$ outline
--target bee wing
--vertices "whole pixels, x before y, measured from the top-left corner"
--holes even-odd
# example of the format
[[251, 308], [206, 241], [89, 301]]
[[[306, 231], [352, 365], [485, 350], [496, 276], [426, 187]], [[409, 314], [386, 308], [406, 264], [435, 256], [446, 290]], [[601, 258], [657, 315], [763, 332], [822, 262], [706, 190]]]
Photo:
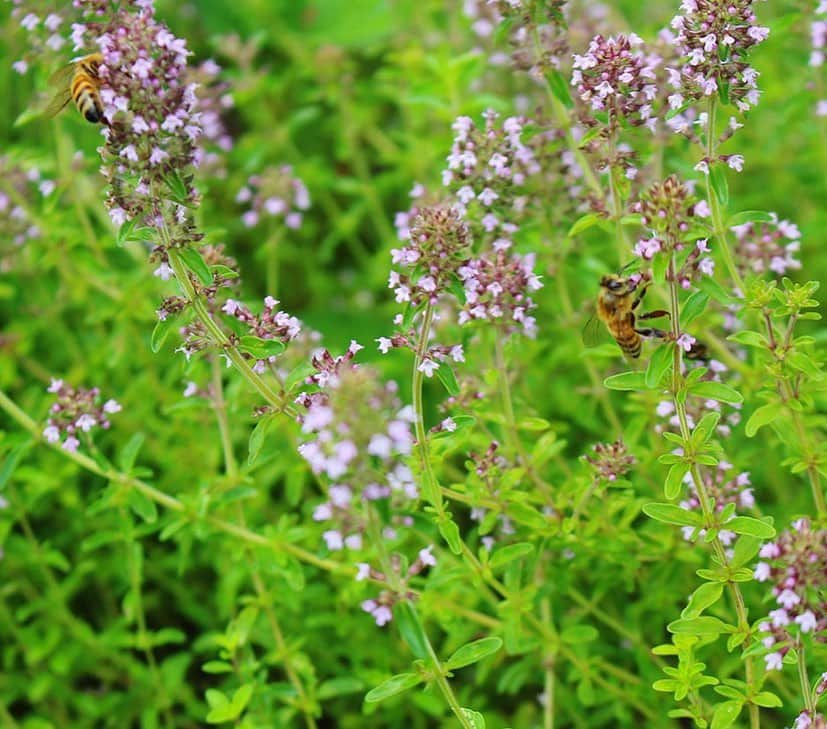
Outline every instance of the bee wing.
[[71, 100], [70, 84], [75, 71], [75, 63], [70, 63], [63, 66], [52, 74], [48, 81], [49, 85], [56, 88], [57, 92], [43, 111], [43, 115], [48, 118], [53, 117], [63, 109]]
[[585, 346], [590, 348], [598, 346], [604, 338], [605, 332], [605, 327], [595, 312], [587, 321], [582, 331], [582, 340]]
[[50, 76], [47, 83], [53, 87], [69, 88], [71, 80], [76, 68], [76, 63], [70, 62], [57, 70]]
[[47, 118], [51, 118], [60, 112], [71, 100], [71, 91], [67, 88], [56, 94], [44, 109], [43, 112], [43, 116]]

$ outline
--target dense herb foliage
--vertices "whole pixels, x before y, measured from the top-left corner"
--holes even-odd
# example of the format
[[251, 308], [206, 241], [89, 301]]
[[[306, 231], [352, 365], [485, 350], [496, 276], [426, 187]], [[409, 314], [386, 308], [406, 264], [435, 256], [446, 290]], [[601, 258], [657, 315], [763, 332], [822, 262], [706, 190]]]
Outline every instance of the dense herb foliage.
[[[818, 313], [826, 259], [818, 252], [827, 224], [826, 2], [815, 0], [615, 0], [337, 1], [10, 0], [4, 4], [0, 180], [0, 724], [5, 727], [435, 727], [478, 729], [673, 727], [827, 727], [827, 542], [824, 331]], [[72, 103], [53, 119], [42, 112], [81, 74], [104, 119], [89, 124]]]

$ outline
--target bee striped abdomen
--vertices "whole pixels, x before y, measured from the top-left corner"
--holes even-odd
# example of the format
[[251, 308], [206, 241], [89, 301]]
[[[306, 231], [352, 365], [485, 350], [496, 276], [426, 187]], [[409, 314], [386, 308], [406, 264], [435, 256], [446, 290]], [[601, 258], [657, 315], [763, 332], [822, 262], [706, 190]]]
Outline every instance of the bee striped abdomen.
[[82, 62], [78, 65], [71, 82], [70, 89], [71, 95], [79, 111], [89, 122], [98, 123], [103, 119], [103, 109], [99, 93], [99, 82], [97, 74], [97, 62]]
[[631, 327], [620, 329], [616, 329], [612, 333], [618, 344], [625, 353], [632, 358], [636, 358], [640, 356], [642, 345], [642, 337]]

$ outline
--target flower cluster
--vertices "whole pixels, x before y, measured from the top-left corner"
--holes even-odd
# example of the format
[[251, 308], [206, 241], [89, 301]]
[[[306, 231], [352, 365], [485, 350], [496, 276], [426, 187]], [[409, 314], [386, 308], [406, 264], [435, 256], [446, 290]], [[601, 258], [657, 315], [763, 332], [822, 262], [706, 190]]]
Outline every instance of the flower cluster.
[[369, 599], [362, 602], [361, 606], [364, 611], [372, 615], [377, 625], [382, 627], [392, 620], [392, 606], [402, 599], [414, 600], [415, 594], [408, 591], [407, 586], [409, 580], [421, 573], [427, 568], [436, 566], [437, 562], [436, 557], [432, 554], [433, 544], [419, 551], [417, 557], [409, 567], [405, 570], [402, 560], [398, 554], [394, 553], [390, 558], [390, 566], [394, 573], [392, 580], [380, 571], [373, 568], [367, 563], [358, 563], [357, 568], [356, 581], [372, 580], [381, 584], [389, 585], [393, 582], [394, 588], [382, 590], [376, 599]]
[[[635, 34], [606, 37], [598, 35], [592, 39], [586, 53], [582, 55], [575, 54], [571, 84], [576, 87], [578, 96], [594, 112], [604, 112], [608, 114], [607, 134], [613, 134], [623, 122], [635, 125], [644, 125], [654, 132], [657, 119], [653, 114], [652, 103], [658, 92], [655, 71], [661, 59], [655, 54], [646, 55], [640, 48], [644, 42]], [[585, 120], [590, 126], [597, 123], [592, 117]]]
[[198, 99], [198, 111], [202, 134], [197, 141], [194, 156], [194, 165], [198, 167], [201, 174], [220, 179], [225, 178], [227, 173], [224, 163], [225, 154], [233, 148], [233, 140], [223, 119], [226, 112], [234, 106], [233, 98], [229, 92], [229, 84], [219, 79], [221, 68], [213, 60], [209, 59], [187, 70], [186, 84], [196, 84], [196, 95]]
[[470, 234], [461, 214], [455, 207], [425, 207], [413, 221], [406, 246], [391, 251], [392, 263], [401, 270], [391, 270], [387, 287], [393, 289], [397, 303], [411, 303], [415, 308], [427, 301], [435, 303], [440, 295], [446, 292], [451, 283], [456, 279], [457, 271], [469, 255]]
[[799, 252], [801, 234], [797, 225], [786, 220], [779, 220], [777, 215], [773, 213], [771, 221], [766, 223], [749, 222], [731, 227], [736, 237], [735, 255], [737, 264], [743, 273], [763, 274], [769, 271], [781, 277], [789, 270], [797, 270], [801, 268], [801, 262], [794, 256]]
[[819, 713], [811, 714], [811, 712], [807, 710], [800, 712], [791, 729], [827, 729], [827, 717]]
[[610, 481], [614, 481], [628, 473], [636, 462], [635, 458], [628, 450], [621, 438], [612, 443], [599, 443], [594, 445], [592, 449], [593, 453], [585, 456], [585, 461], [589, 463], [593, 469], [597, 478]]
[[708, 205], [704, 202], [699, 203], [692, 193], [690, 186], [682, 181], [675, 175], [671, 175], [662, 182], [653, 183], [632, 206], [632, 211], [642, 216], [642, 225], [650, 230], [651, 234], [648, 239], [641, 239], [635, 247], [635, 254], [650, 261], [657, 253], [681, 250], [694, 222], [699, 217], [709, 216]]
[[529, 178], [539, 174], [542, 169], [533, 147], [522, 139], [526, 120], [519, 117], [507, 117], [501, 126], [497, 124], [498, 114], [490, 110], [484, 113], [485, 127], [481, 129], [467, 116], [459, 117], [452, 126], [456, 133], [450, 154], [447, 158], [447, 168], [443, 172], [443, 184], [455, 195], [458, 210], [473, 226], [475, 234], [490, 238], [501, 247], [511, 245], [511, 237], [519, 228], [515, 221], [525, 213], [528, 202], [525, 186]]
[[32, 168], [27, 171], [3, 155], [0, 159], [0, 173], [6, 186], [0, 193], [0, 240], [4, 241], [0, 246], [0, 271], [7, 265], [3, 258], [12, 251], [7, 246], [7, 241], [14, 248], [19, 248], [29, 241], [40, 238], [41, 232], [27, 211], [27, 207], [35, 202], [38, 197], [46, 198], [52, 194], [56, 184], [51, 180], [42, 178], [38, 168]]
[[687, 104], [717, 95], [726, 102], [733, 103], [743, 112], [758, 103], [759, 95], [756, 82], [759, 73], [747, 64], [746, 59], [752, 48], [766, 39], [769, 33], [768, 28], [757, 25], [753, 6], [754, 0], [683, 0], [681, 7], [683, 13], [672, 20], [671, 27], [675, 31], [674, 44], [683, 64], [676, 68], [668, 68], [669, 80], [674, 92], [669, 99], [672, 109], [679, 109]]
[[[278, 309], [279, 301], [268, 295], [264, 300], [263, 312], [255, 316], [243, 303], [233, 299], [228, 299], [221, 308], [223, 312], [242, 324], [244, 329], [240, 336], [241, 350], [247, 358], [257, 359], [252, 369], [260, 374], [266, 370], [267, 362], [275, 362], [275, 355], [267, 355], [267, 342], [276, 342], [285, 345], [298, 336], [301, 331], [301, 322], [295, 317]], [[253, 337], [254, 343], [246, 344], [245, 337]], [[255, 356], [261, 353], [265, 356]]]
[[529, 313], [537, 307], [530, 294], [542, 288], [543, 284], [534, 272], [535, 258], [534, 254], [521, 255], [501, 249], [470, 260], [457, 271], [463, 283], [466, 301], [459, 315], [460, 324], [478, 320], [489, 320], [508, 332], [519, 331], [533, 339], [537, 331], [536, 319]]
[[760, 629], [768, 634], [763, 641], [765, 647], [772, 650], [765, 657], [767, 669], [781, 670], [783, 658], [792, 645], [791, 631], [795, 627], [799, 633], [818, 635], [827, 629], [827, 598], [823, 592], [825, 572], [827, 568], [827, 530], [814, 528], [807, 519], [799, 519], [792, 524], [792, 528], [784, 532], [774, 541], [764, 545], [759, 554], [763, 561], [759, 562], [755, 570], [755, 578], [761, 582], [769, 582], [772, 586], [772, 593], [778, 607], [769, 613], [769, 620], [761, 624]]
[[110, 427], [109, 415], [119, 412], [123, 409], [117, 401], [110, 399], [101, 404], [100, 392], [98, 388], [87, 389], [75, 388], [65, 384], [63, 380], [53, 379], [47, 391], [55, 395], [57, 400], [50, 408], [50, 414], [43, 435], [48, 442], [55, 443], [63, 440], [62, 448], [71, 452], [77, 451], [81, 441], [77, 436], [81, 433], [89, 433], [98, 426], [104, 430]]
[[[334, 358], [326, 349], [314, 357], [312, 363], [316, 371], [306, 382], [319, 387], [316, 391], [302, 393], [296, 400], [306, 411], [300, 419], [302, 432], [309, 437], [297, 449], [315, 474], [326, 477], [328, 499], [315, 508], [313, 516], [316, 521], [328, 523], [323, 536], [329, 550], [360, 549], [368, 521], [363, 507], [370, 502], [384, 500], [396, 511], [403, 509], [418, 497], [418, 490], [405, 460], [414, 445], [411, 425], [414, 415], [411, 407], [402, 407], [395, 382], [383, 384], [374, 369], [354, 365], [353, 358], [362, 347], [353, 342], [345, 355]], [[396, 516], [392, 512], [383, 536], [394, 538], [393, 521]], [[396, 522], [406, 524], [410, 519], [404, 518]]]
[[303, 212], [309, 208], [311, 203], [308, 191], [302, 180], [296, 177], [290, 164], [267, 168], [261, 173], [249, 177], [246, 185], [240, 189], [236, 196], [236, 202], [249, 206], [242, 216], [242, 221], [246, 227], [254, 227], [267, 218], [282, 219], [286, 228], [297, 229], [302, 225]]
[[160, 230], [166, 227], [166, 237], [172, 245], [185, 245], [193, 239], [187, 208], [172, 202], [168, 210], [159, 200], [171, 197], [190, 208], [198, 204], [198, 198], [189, 173], [196, 160], [196, 143], [203, 131], [197, 107], [196, 84], [187, 81], [187, 50], [185, 41], [174, 36], [164, 24], [156, 19], [151, 0], [116, 2], [109, 0], [76, 0], [75, 5], [84, 12], [89, 22], [74, 25], [72, 36], [76, 50], [99, 51], [103, 59], [99, 69], [105, 126], [101, 129], [106, 142], [101, 151], [104, 163], [101, 171], [109, 182], [107, 202], [110, 216], [117, 226], [129, 220]]
[[[541, 78], [545, 70], [559, 68], [568, 50], [568, 46], [562, 9], [567, 0], [463, 0], [464, 15], [473, 21], [471, 27], [480, 40], [486, 41], [494, 38], [496, 29], [507, 23], [509, 30], [509, 40], [514, 49], [512, 57], [515, 66], [528, 71], [534, 78]], [[495, 66], [507, 65], [509, 61], [508, 54], [494, 50], [489, 57], [489, 62]]]

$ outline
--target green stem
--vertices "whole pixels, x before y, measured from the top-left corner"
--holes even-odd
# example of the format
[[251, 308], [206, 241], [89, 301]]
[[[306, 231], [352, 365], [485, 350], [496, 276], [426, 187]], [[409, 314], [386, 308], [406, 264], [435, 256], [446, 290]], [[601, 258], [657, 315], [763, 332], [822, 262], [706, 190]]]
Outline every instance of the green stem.
[[497, 380], [500, 396], [503, 403], [506, 424], [505, 433], [527, 474], [537, 488], [543, 495], [547, 504], [557, 513], [551, 491], [552, 487], [541, 478], [533, 467], [520, 437], [515, 416], [507, 367], [505, 359], [502, 338], [499, 331], [495, 329], [494, 334], [495, 366], [498, 374]]
[[615, 241], [617, 249], [619, 268], [623, 267], [631, 250], [622, 222], [623, 208], [619, 188], [615, 178], [615, 168], [614, 164], [617, 144], [616, 133], [612, 132], [608, 141], [609, 151], [608, 176], [611, 205], [611, 216], [615, 224]]
[[[550, 649], [544, 658], [544, 671], [545, 677], [544, 682], [545, 702], [543, 706], [543, 729], [554, 729], [554, 697], [555, 677], [554, 672], [556, 655]], [[553, 632], [550, 602], [547, 597], [542, 599], [541, 604], [541, 621]]]
[[[706, 174], [706, 188], [708, 201], [712, 215], [714, 238], [717, 243], [733, 285], [743, 294], [745, 290], [743, 281], [737, 269], [727, 238], [727, 231], [724, 224], [723, 213], [717, 196], [712, 187], [711, 173]], [[707, 110], [706, 153], [708, 164], [712, 164], [716, 151], [715, 138], [717, 103], [717, 99], [714, 95], [709, 97]]]
[[816, 701], [811, 688], [806, 662], [806, 657], [805, 648], [799, 636], [796, 646], [798, 674], [803, 699], [806, 710], [810, 713], [811, 718], [815, 716], [816, 712]]
[[177, 249], [168, 247], [167, 251], [170, 264], [177, 280], [198, 318], [206, 329], [211, 340], [229, 359], [251, 386], [268, 402], [275, 412], [283, 412], [292, 416], [296, 413], [292, 406], [288, 404], [284, 393], [278, 394], [254, 371], [238, 349], [230, 341], [228, 337], [209, 312], [203, 298], [196, 292], [185, 266]]
[[[673, 401], [679, 421], [681, 436], [685, 444], [690, 443], [691, 433], [688, 423], [685, 401], [678, 396], [683, 386], [682, 363], [682, 348], [673, 342], [672, 391]], [[704, 517], [704, 525], [707, 530], [717, 527], [713, 508], [712, 501], [697, 464], [693, 463], [690, 468], [690, 472]], [[678, 292], [676, 259], [674, 251], [671, 255], [668, 272], [670, 299], [671, 326], [673, 339], [677, 340], [680, 335], [680, 310]], [[748, 635], [744, 643], [745, 649], [750, 643], [747, 609], [738, 583], [731, 581], [727, 583], [734, 602], [739, 628]], [[728, 568], [729, 564], [725, 549], [717, 535], [711, 542], [717, 560], [724, 568]], [[744, 658], [748, 696], [754, 689], [754, 660], [752, 656]], [[748, 706], [751, 729], [760, 729], [759, 706], [749, 701]]]
[[421, 629], [420, 634], [426, 645], [428, 661], [431, 665], [431, 669], [434, 681], [463, 729], [474, 729], [473, 725], [462, 709], [447, 679], [445, 670], [432, 645], [412, 603], [408, 603], [409, 608]]
[[[259, 602], [266, 615], [280, 657], [284, 665], [285, 672], [298, 697], [298, 707], [304, 717], [307, 729], [316, 729], [316, 724], [304, 685], [295, 670], [290, 659], [290, 653], [277, 617], [273, 608], [272, 601], [263, 581], [254, 555], [248, 545], [245, 549], [245, 558]], [[237, 481], [239, 473], [237, 462], [234, 453], [224, 397], [220, 363], [217, 358], [212, 358], [212, 398], [221, 440], [226, 473], [232, 484]], [[246, 517], [242, 506], [239, 502], [237, 509], [239, 523], [246, 528]]]
[[418, 455], [423, 476], [423, 494], [425, 498], [435, 509], [439, 520], [445, 518], [446, 513], [438, 481], [433, 471], [430, 460], [428, 443], [424, 420], [423, 388], [424, 374], [420, 367], [424, 360], [434, 315], [434, 309], [432, 303], [428, 300], [423, 315], [423, 321], [418, 341], [413, 365], [412, 382], [412, 403], [415, 421], [414, 425], [416, 442], [415, 448]]
[[280, 231], [276, 230], [271, 233], [265, 244], [267, 261], [266, 270], [266, 293], [274, 298], [278, 298], [279, 268], [279, 255]]
[[[52, 450], [67, 458], [86, 470], [102, 478], [139, 491], [156, 503], [172, 511], [186, 515], [193, 521], [197, 521], [200, 517], [180, 500], [134, 477], [110, 467], [103, 467], [83, 453], [66, 451], [57, 444], [46, 443]], [[280, 542], [252, 531], [244, 526], [230, 522], [214, 516], [207, 516], [202, 519], [221, 532], [234, 536], [246, 542], [276, 551], [284, 551], [302, 561], [329, 572], [353, 576], [354, 570], [339, 563], [322, 558], [290, 542]], [[0, 390], [0, 408], [12, 417], [20, 425], [38, 440], [42, 442], [41, 427]]]

